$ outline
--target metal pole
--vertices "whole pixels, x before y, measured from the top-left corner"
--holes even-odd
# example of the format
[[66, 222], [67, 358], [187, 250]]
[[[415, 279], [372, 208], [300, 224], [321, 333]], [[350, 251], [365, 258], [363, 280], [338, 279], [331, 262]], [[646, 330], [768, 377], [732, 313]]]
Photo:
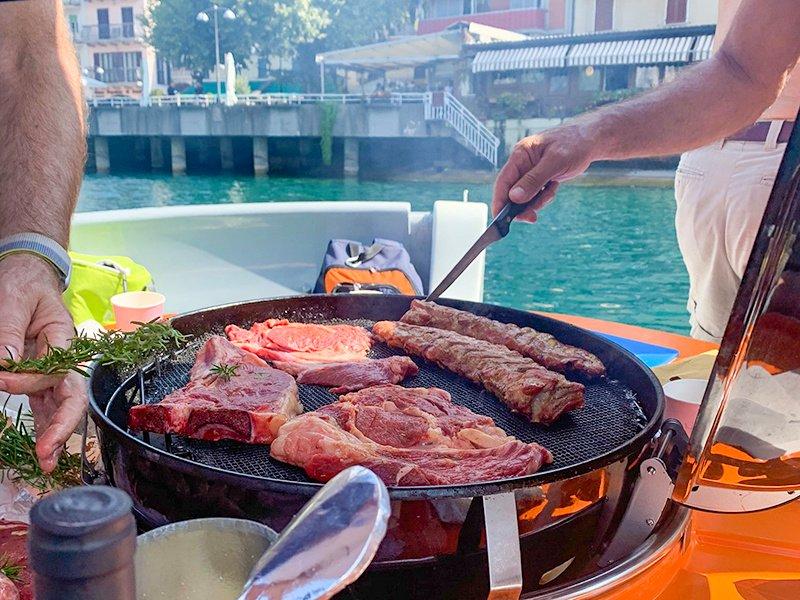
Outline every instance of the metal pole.
[[216, 80], [216, 98], [218, 104], [221, 98], [221, 88], [219, 68], [220, 58], [220, 45], [219, 40], [218, 17], [218, 7], [215, 3], [213, 6], [214, 18], [215, 49], [215, 67], [214, 65]]
[[320, 61], [320, 84], [321, 94], [324, 95], [325, 93], [325, 80], [324, 61]]

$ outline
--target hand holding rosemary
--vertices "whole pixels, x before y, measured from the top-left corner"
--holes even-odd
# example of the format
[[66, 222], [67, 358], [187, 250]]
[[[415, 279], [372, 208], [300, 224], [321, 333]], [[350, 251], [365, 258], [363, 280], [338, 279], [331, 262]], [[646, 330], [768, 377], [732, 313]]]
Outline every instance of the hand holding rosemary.
[[68, 348], [49, 347], [47, 352], [39, 357], [14, 359], [10, 357], [0, 360], [0, 371], [16, 373], [57, 375], [75, 371], [85, 376], [89, 375], [84, 364], [95, 359], [102, 365], [113, 365], [135, 367], [141, 367], [158, 356], [173, 352], [182, 348], [188, 340], [187, 336], [172, 328], [169, 324], [153, 321], [142, 325], [134, 331], [126, 333], [115, 331], [103, 332], [96, 338], [80, 336], [73, 338]]

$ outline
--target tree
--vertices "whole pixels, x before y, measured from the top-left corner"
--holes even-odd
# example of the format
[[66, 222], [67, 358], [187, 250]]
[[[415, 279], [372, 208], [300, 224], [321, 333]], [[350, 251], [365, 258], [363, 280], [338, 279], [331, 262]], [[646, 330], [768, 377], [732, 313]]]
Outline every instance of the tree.
[[[291, 53], [297, 45], [317, 38], [323, 28], [329, 24], [328, 14], [311, 0], [221, 0], [219, 4], [220, 53], [232, 52], [238, 67], [243, 67], [255, 51], [262, 56]], [[214, 66], [215, 56], [213, 21], [201, 22], [195, 17], [203, 10], [213, 19], [211, 0], [160, 0], [145, 18], [145, 28], [148, 40], [160, 55], [177, 66], [189, 69], [196, 80], [201, 81]], [[223, 19], [222, 14], [228, 7], [237, 15], [234, 20]]]
[[416, 7], [420, 3], [416, 0], [317, 0], [317, 4], [327, 12], [330, 17], [330, 25], [326, 27], [319, 45], [321, 50], [329, 50], [357, 46], [382, 41], [400, 32], [411, 23]]

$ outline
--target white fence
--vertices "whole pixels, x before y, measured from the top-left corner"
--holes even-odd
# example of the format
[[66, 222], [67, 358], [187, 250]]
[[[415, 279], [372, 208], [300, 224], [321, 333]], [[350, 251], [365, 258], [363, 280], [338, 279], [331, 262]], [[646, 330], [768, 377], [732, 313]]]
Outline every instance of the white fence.
[[[396, 93], [378, 96], [374, 95], [351, 94], [287, 93], [257, 94], [237, 95], [237, 105], [254, 106], [270, 106], [312, 104], [324, 102], [329, 102], [341, 104], [364, 104], [387, 105], [418, 104], [423, 103], [426, 97], [426, 93]], [[146, 105], [153, 106], [196, 106], [207, 107], [217, 103], [216, 94], [195, 94], [189, 95], [178, 94], [174, 95], [152, 96], [145, 99], [140, 99], [123, 97], [101, 98], [94, 98], [89, 102], [92, 107], [117, 107]], [[219, 102], [224, 102], [224, 95]]]
[[454, 129], [462, 139], [466, 146], [471, 149], [477, 154], [487, 159], [493, 166], [497, 167], [500, 140], [460, 102], [449, 92], [426, 93], [425, 110], [425, 119], [430, 120], [441, 120]]

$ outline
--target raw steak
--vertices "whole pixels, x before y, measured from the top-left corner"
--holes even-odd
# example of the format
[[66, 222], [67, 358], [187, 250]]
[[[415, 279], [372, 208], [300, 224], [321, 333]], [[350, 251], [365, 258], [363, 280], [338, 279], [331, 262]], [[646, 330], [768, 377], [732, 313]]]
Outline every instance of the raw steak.
[[[135, 406], [129, 411], [129, 427], [134, 430], [141, 430], [159, 433], [171, 433], [211, 441], [227, 439], [251, 443], [270, 443], [275, 437], [280, 426], [302, 411], [295, 380], [288, 374], [271, 367], [256, 356], [238, 348], [219, 335], [208, 340], [198, 354], [187, 385], [167, 396], [159, 403]], [[229, 378], [213, 373], [214, 365], [229, 365], [235, 367], [235, 373]]]
[[301, 363], [294, 363], [274, 362], [273, 366], [296, 376], [298, 383], [331, 387], [332, 392], [338, 394], [350, 392], [377, 385], [399, 383], [408, 377], [416, 375], [419, 370], [417, 366], [410, 358], [403, 356], [393, 356], [382, 359], [366, 359], [358, 362], [322, 364], [307, 366]]
[[605, 374], [605, 368], [602, 362], [593, 354], [583, 349], [559, 342], [554, 336], [529, 328], [501, 322], [430, 302], [413, 300], [409, 311], [400, 319], [403, 323], [432, 327], [448, 330], [492, 343], [504, 346], [534, 360], [545, 368], [569, 375], [592, 379]]
[[371, 346], [372, 337], [365, 328], [348, 325], [329, 325], [292, 323], [286, 320], [271, 319], [260, 323], [255, 323], [248, 331], [231, 324], [226, 327], [225, 332], [229, 340], [239, 347], [255, 354], [268, 361], [307, 363], [353, 362], [364, 359]]
[[11, 599], [29, 600], [33, 598], [32, 572], [27, 567], [28, 559], [27, 544], [28, 524], [0, 519], [0, 559], [4, 560], [10, 565], [20, 565], [22, 569], [18, 580], [12, 583], [6, 579], [0, 582], [0, 600]]
[[283, 426], [271, 447], [271, 453], [276, 459], [302, 467], [313, 480], [326, 481], [347, 467], [358, 464], [371, 469], [388, 485], [411, 486], [466, 484], [522, 476], [535, 472], [544, 464], [553, 461], [550, 452], [535, 443], [527, 444], [507, 435], [488, 417], [473, 413], [467, 408], [453, 404], [447, 391], [436, 388], [404, 388], [393, 384], [364, 389], [341, 397], [339, 401], [298, 417]]
[[533, 422], [551, 423], [566, 411], [582, 407], [584, 400], [584, 386], [579, 383], [567, 381], [561, 374], [549, 371], [531, 359], [505, 347], [445, 330], [408, 324], [400, 322], [381, 321], [374, 325], [373, 332], [391, 346], [400, 348], [409, 353], [420, 356], [483, 386], [511, 408], [523, 414]]

